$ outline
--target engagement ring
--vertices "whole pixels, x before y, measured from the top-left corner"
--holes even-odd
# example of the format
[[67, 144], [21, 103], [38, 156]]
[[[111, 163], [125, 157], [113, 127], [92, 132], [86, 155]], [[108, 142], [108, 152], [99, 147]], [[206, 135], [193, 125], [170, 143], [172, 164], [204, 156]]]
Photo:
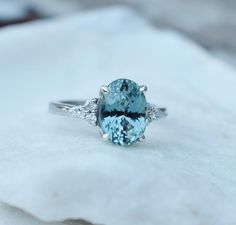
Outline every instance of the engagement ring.
[[148, 124], [153, 121], [167, 116], [166, 108], [161, 108], [146, 101], [145, 93], [148, 88], [144, 85], [140, 86], [133, 81], [126, 79], [118, 79], [109, 84], [108, 86], [104, 85], [100, 87], [100, 97], [85, 101], [62, 101], [50, 103], [50, 111], [61, 114], [84, 119], [95, 126], [99, 126], [101, 130], [101, 135], [103, 139], [108, 139], [113, 143], [119, 145], [130, 145], [138, 141], [141, 141], [145, 139], [144, 133]]

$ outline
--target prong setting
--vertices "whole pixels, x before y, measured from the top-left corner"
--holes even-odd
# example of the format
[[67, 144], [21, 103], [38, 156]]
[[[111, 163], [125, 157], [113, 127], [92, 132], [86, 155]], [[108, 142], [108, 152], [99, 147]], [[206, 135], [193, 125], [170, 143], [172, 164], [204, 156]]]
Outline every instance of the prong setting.
[[108, 136], [110, 136], [108, 134], [104, 133], [101, 132], [101, 136], [103, 140], [108, 140]]
[[147, 90], [147, 86], [145, 85], [141, 85], [139, 90], [141, 91], [139, 92], [145, 93]]
[[144, 142], [146, 137], [145, 137], [144, 133], [139, 139], [139, 142]]
[[102, 85], [100, 88], [100, 92], [101, 94], [105, 94], [109, 92], [109, 89], [107, 85]]

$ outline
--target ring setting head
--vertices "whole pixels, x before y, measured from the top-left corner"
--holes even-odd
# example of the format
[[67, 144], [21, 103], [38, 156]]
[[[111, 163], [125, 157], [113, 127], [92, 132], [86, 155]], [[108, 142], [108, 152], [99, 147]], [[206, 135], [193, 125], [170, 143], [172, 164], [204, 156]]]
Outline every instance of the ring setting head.
[[145, 85], [141, 85], [139, 90], [141, 91], [139, 92], [145, 93], [147, 90], [147, 86]]
[[103, 134], [106, 134], [106, 139], [108, 139], [113, 143], [119, 145], [130, 145], [138, 141], [143, 140], [145, 130], [147, 125], [146, 114], [148, 105], [146, 99], [144, 92], [146, 92], [147, 88], [145, 85], [140, 86], [133, 81], [126, 79], [117, 79], [107, 86], [102, 86], [100, 90], [100, 98], [98, 101], [98, 125], [101, 129]]

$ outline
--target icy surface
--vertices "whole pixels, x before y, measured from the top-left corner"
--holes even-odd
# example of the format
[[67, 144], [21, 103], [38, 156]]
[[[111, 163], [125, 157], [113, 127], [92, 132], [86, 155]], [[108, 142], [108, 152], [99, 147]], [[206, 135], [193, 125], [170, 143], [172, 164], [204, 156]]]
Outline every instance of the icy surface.
[[[172, 224], [189, 225], [221, 225], [236, 224], [236, 106], [235, 102], [236, 90], [236, 75], [233, 69], [211, 57], [202, 50], [188, 41], [171, 32], [161, 32], [154, 29], [128, 10], [119, 8], [92, 12], [49, 22], [41, 22], [2, 30], [0, 34], [0, 99], [1, 103], [0, 140], [0, 201], [16, 206], [42, 220], [49, 221], [61, 221], [67, 219], [83, 219], [97, 224], [116, 225], [168, 225]], [[103, 141], [99, 137], [99, 130], [80, 120], [50, 115], [47, 110], [48, 102], [56, 99], [79, 98], [86, 99], [97, 97], [100, 84], [107, 84], [121, 76], [148, 85], [147, 99], [152, 102], [167, 106], [169, 114], [167, 119], [152, 124], [147, 128], [146, 141], [128, 148], [119, 147]]]

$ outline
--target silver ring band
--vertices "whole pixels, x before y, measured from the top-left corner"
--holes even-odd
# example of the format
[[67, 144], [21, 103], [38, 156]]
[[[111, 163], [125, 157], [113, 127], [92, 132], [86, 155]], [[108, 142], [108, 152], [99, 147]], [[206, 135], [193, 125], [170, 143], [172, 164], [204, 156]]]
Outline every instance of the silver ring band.
[[85, 99], [83, 102], [83, 100], [79, 101], [67, 100], [69, 101], [64, 101], [52, 102], [49, 104], [49, 108], [50, 112], [63, 115], [68, 115], [69, 110], [74, 107], [77, 106], [82, 106], [86, 103]]

